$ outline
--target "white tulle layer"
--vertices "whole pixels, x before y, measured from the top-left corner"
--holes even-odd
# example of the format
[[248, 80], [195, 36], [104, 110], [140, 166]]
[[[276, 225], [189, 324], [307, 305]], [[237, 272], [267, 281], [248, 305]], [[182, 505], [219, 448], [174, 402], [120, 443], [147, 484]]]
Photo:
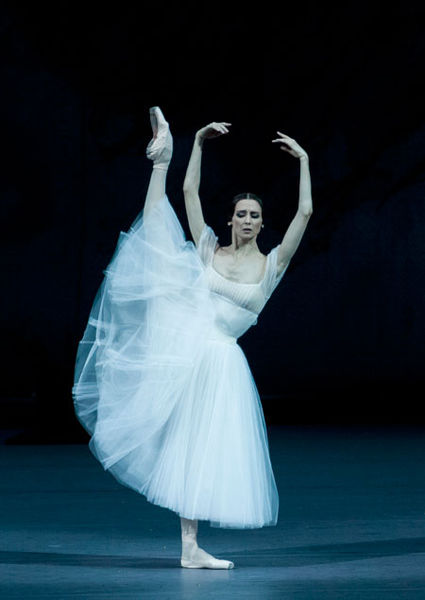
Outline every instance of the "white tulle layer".
[[86, 330], [78, 348], [73, 390], [74, 403], [77, 416], [91, 436], [89, 447], [100, 462], [118, 481], [144, 495], [151, 502], [170, 509], [187, 518], [209, 520], [212, 527], [253, 528], [276, 524], [279, 500], [270, 460], [264, 416], [254, 381], [244, 355], [235, 339], [217, 329], [215, 322], [215, 307], [205, 276], [205, 268], [194, 245], [186, 241], [181, 225], [165, 196], [148, 215], [139, 214], [128, 233], [121, 232], [116, 250], [94, 301]]

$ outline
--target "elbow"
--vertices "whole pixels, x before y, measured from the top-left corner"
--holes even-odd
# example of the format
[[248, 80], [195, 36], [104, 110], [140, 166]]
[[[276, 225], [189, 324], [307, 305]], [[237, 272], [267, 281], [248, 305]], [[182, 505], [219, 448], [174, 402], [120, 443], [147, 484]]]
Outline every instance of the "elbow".
[[189, 192], [196, 188], [192, 180], [185, 177], [185, 179], [183, 182], [183, 191], [185, 192]]
[[183, 191], [185, 194], [189, 194], [195, 192], [197, 188], [195, 184], [192, 180], [188, 179], [185, 179], [183, 183]]
[[313, 209], [311, 208], [307, 208], [309, 209], [301, 209], [298, 211], [301, 216], [305, 219], [308, 220], [312, 214], [313, 213]]

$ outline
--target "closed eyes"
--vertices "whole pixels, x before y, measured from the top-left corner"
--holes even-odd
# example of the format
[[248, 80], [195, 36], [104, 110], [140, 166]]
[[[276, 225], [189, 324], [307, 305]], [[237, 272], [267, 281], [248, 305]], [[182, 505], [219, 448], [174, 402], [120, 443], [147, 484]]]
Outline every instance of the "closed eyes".
[[[242, 211], [244, 212], [240, 212], [236, 213], [238, 218], [242, 218], [243, 217], [246, 215], [246, 211]], [[251, 213], [250, 213], [252, 218], [259, 218], [259, 213], [253, 212]]]

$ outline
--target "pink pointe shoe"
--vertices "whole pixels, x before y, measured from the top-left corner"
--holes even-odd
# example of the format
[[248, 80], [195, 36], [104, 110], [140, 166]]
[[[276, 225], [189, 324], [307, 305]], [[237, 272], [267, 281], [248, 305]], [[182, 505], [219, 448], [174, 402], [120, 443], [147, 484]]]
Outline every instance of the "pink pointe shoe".
[[147, 158], [154, 162], [154, 168], [167, 170], [172, 157], [173, 147], [173, 141], [169, 127], [169, 125], [159, 107], [156, 106], [149, 109], [151, 125], [152, 126], [153, 136], [146, 149]]

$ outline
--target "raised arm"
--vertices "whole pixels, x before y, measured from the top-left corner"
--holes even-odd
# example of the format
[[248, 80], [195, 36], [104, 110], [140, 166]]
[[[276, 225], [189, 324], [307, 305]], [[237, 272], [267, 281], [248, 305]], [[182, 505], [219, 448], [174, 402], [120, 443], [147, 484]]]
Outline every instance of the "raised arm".
[[287, 230], [279, 247], [277, 261], [278, 274], [280, 274], [288, 264], [298, 247], [307, 226], [310, 217], [313, 211], [311, 189], [311, 183], [309, 167], [309, 159], [307, 154], [295, 140], [284, 134], [277, 132], [280, 137], [272, 141], [281, 144], [281, 149], [289, 153], [299, 159], [300, 166], [299, 198], [297, 211]]
[[205, 225], [199, 193], [203, 144], [205, 139], [217, 137], [228, 132], [228, 127], [232, 124], [223, 122], [219, 123], [214, 122], [196, 132], [194, 143], [191, 155], [184, 180], [183, 189], [187, 216], [192, 237], [197, 246], [202, 232]]

